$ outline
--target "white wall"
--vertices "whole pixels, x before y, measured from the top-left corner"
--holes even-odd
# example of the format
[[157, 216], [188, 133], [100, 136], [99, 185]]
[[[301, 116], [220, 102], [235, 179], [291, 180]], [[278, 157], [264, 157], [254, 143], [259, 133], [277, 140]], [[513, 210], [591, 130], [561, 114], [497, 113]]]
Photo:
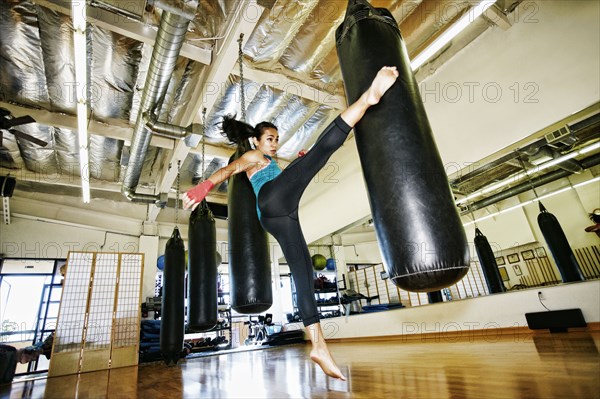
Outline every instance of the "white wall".
[[[424, 101], [442, 159], [451, 172], [455, 170], [451, 165], [467, 166], [538, 131], [555, 122], [598, 101], [600, 97], [600, 2], [587, 1], [524, 1], [512, 17], [514, 25], [506, 31], [493, 27], [453, 57], [437, 71], [421, 83]], [[307, 240], [311, 242], [345, 227], [370, 214], [370, 210], [354, 139], [350, 139], [330, 160], [329, 167], [307, 190], [300, 208], [301, 219]], [[437, 101], [431, 93], [436, 90], [436, 83], [442, 90], [457, 85], [466, 89], [458, 99], [442, 91]], [[477, 85], [476, 97], [471, 101], [467, 85]], [[493, 87], [501, 87], [502, 95], [495, 101]], [[487, 84], [489, 92], [484, 95], [483, 90]], [[329, 183], [323, 183], [324, 176], [329, 178]], [[516, 87], [520, 92], [515, 102]]]
[[1, 224], [0, 229], [0, 251], [7, 257], [36, 258], [66, 258], [69, 251], [138, 252], [139, 238], [135, 236], [113, 233], [81, 227], [76, 227], [49, 222], [30, 220], [12, 216], [10, 225]]
[[432, 75], [421, 82], [422, 95], [444, 164], [456, 163], [464, 167], [516, 142], [557, 121], [597, 102], [600, 97], [600, 1], [530, 1], [521, 3], [511, 16], [514, 25], [505, 31], [497, 27], [490, 28]]
[[[380, 336], [387, 336], [461, 331], [463, 337], [468, 337], [469, 331], [513, 327], [527, 326], [525, 313], [546, 311], [539, 302], [537, 292], [541, 291], [545, 299], [544, 304], [551, 310], [557, 310], [573, 308], [581, 308], [586, 322], [600, 322], [600, 280], [587, 282], [566, 284], [558, 286], [517, 291], [457, 301], [439, 303], [411, 308], [405, 308], [381, 312], [326, 319], [321, 321], [326, 338], [333, 339]], [[489, 339], [497, 338], [497, 332], [490, 331]]]

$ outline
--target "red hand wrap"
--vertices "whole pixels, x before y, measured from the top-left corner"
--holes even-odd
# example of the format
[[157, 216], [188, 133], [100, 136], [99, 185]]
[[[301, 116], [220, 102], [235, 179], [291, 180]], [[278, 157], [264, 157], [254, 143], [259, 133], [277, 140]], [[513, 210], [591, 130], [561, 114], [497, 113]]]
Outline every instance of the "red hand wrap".
[[208, 193], [214, 186], [214, 185], [210, 180], [206, 180], [199, 184], [195, 187], [187, 191], [186, 194], [189, 198], [195, 202], [200, 202], [206, 197]]

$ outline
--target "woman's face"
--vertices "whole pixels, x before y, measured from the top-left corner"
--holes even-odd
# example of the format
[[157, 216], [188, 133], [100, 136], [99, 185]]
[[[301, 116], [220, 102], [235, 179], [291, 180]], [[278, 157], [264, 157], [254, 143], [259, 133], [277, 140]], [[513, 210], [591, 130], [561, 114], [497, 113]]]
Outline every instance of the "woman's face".
[[256, 149], [260, 150], [262, 153], [270, 156], [274, 156], [276, 152], [278, 147], [279, 136], [277, 130], [273, 128], [266, 128], [262, 130], [262, 134], [259, 140], [253, 138]]

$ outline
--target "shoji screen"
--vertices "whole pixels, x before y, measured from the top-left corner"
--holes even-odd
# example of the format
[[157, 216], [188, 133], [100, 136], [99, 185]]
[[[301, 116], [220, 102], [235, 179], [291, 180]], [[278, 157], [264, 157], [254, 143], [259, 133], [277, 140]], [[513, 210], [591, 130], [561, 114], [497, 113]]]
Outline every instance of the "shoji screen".
[[138, 356], [141, 292], [143, 269], [143, 254], [115, 253], [69, 252], [67, 267], [49, 371], [49, 376], [53, 376], [133, 365], [137, 364]]

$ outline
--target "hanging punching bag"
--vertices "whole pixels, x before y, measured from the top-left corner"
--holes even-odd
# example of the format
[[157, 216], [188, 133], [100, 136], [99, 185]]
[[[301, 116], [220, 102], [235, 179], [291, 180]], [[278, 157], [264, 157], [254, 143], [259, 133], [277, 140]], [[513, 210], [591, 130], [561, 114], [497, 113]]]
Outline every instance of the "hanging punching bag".
[[441, 159], [436, 146], [398, 25], [388, 10], [374, 8], [365, 0], [350, 0], [344, 21], [336, 31], [337, 50], [348, 103], [354, 103], [370, 85], [377, 72], [384, 66], [397, 66], [399, 78], [377, 106], [370, 108], [355, 128], [356, 141], [366, 184], [379, 247], [390, 278], [400, 288], [411, 291], [434, 291], [453, 285], [467, 274], [470, 260], [466, 236], [457, 211]]
[[[229, 178], [228, 187], [228, 223], [230, 284], [231, 306], [236, 312], [244, 314], [254, 314], [263, 312], [270, 308], [273, 302], [269, 253], [267, 234], [258, 220], [256, 208], [256, 198], [250, 182], [245, 173], [239, 173]], [[240, 157], [247, 149], [239, 147], [230, 162]]]
[[494, 293], [505, 292], [505, 288], [491, 247], [485, 235], [476, 227], [474, 241], [476, 250], [488, 289], [490, 294]]
[[537, 218], [538, 224], [560, 272], [563, 282], [581, 281], [585, 279], [582, 274], [577, 261], [557, 218], [552, 214], [548, 212], [541, 202], [539, 204], [540, 213]]
[[185, 301], [184, 297], [185, 279], [185, 252], [184, 243], [176, 226], [171, 237], [166, 244], [165, 255], [165, 262], [163, 278], [163, 284], [161, 314], [160, 343], [160, 349], [164, 360], [167, 365], [176, 364], [180, 358], [183, 346], [184, 334], [184, 313]]
[[188, 299], [187, 314], [188, 328], [193, 331], [199, 332], [211, 330], [217, 323], [217, 272], [216, 249], [216, 230], [214, 217], [204, 199], [199, 206], [192, 212], [189, 222], [188, 239], [188, 256], [189, 260], [188, 269]]
[[439, 303], [443, 302], [443, 298], [442, 291], [432, 291], [427, 293], [429, 303], [431, 304], [435, 303]]

